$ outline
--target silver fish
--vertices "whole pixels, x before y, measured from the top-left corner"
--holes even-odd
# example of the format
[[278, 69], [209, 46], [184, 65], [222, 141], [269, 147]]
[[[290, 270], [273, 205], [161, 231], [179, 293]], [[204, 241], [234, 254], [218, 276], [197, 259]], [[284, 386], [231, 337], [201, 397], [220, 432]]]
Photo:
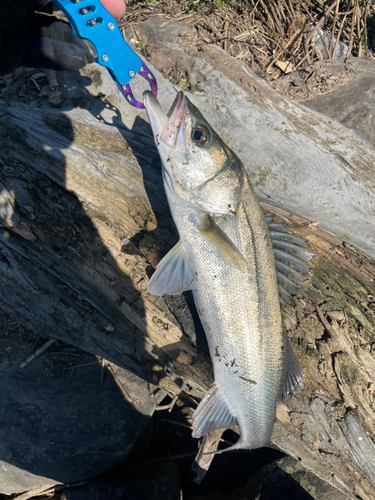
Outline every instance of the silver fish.
[[[197, 309], [206, 334], [214, 370], [215, 382], [193, 414], [193, 436], [198, 438], [216, 429], [239, 427], [240, 439], [230, 449], [255, 449], [269, 444], [274, 424], [277, 404], [283, 394], [289, 394], [303, 387], [303, 376], [283, 327], [279, 298], [284, 304], [301, 281], [309, 268], [305, 262], [314, 256], [303, 248], [304, 240], [282, 233], [283, 227], [266, 220], [257, 201], [245, 170], [239, 158], [227, 147], [195, 106], [180, 91], [166, 116], [157, 100], [150, 92], [145, 92], [144, 102], [161, 159], [164, 184], [171, 212], [181, 240], [160, 262], [148, 285], [148, 291], [154, 295], [178, 294], [186, 290], [192, 291]], [[270, 225], [272, 240], [266, 223]]]

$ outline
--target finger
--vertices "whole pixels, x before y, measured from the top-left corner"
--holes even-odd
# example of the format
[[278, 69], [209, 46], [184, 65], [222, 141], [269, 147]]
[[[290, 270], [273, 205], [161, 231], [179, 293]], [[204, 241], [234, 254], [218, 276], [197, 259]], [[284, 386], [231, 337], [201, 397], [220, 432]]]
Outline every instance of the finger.
[[126, 8], [124, 0], [101, 0], [102, 5], [116, 18], [120, 18], [121, 17], [125, 14]]

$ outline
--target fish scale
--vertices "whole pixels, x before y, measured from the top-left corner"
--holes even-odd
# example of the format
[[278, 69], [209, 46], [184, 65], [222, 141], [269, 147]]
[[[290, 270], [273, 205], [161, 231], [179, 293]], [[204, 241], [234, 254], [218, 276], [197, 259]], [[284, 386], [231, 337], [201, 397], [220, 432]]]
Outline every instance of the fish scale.
[[[274, 421], [276, 408], [275, 401], [281, 396], [281, 388], [284, 377], [284, 355], [281, 349], [284, 339], [277, 289], [276, 274], [274, 270], [273, 255], [266, 228], [253, 234], [247, 223], [247, 211], [252, 208], [254, 217], [254, 211], [259, 205], [251, 200], [250, 196], [254, 196], [250, 189], [244, 189], [242, 204], [236, 218], [228, 219], [225, 229], [229, 237], [238, 242], [238, 246], [247, 261], [248, 269], [247, 273], [226, 265], [196, 228], [195, 219], [203, 213], [199, 210], [189, 209], [167, 188], [167, 195], [173, 218], [178, 224], [180, 239], [191, 257], [190, 264], [197, 275], [192, 288], [194, 298], [200, 318], [205, 330], [215, 373], [215, 384], [221, 391], [231, 414], [235, 417], [242, 432], [238, 447], [256, 448], [269, 443]], [[258, 266], [263, 260], [266, 264], [267, 275], [261, 276], [260, 283], [256, 283], [259, 273]], [[262, 281], [266, 281], [266, 288], [260, 293]], [[253, 240], [258, 251], [257, 258], [255, 254]], [[257, 217], [264, 219], [260, 211]], [[276, 302], [276, 314], [272, 311]], [[256, 385], [247, 381], [256, 381]]]

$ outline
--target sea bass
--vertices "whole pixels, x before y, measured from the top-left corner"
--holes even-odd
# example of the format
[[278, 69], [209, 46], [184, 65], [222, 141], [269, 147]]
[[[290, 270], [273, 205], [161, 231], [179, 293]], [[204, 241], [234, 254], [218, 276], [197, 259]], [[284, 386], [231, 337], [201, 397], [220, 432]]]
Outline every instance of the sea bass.
[[280, 304], [284, 304], [303, 279], [309, 268], [306, 263], [313, 255], [304, 249], [305, 240], [282, 233], [283, 227], [265, 219], [241, 161], [223, 142], [199, 111], [182, 92], [178, 93], [169, 113], [165, 115], [158, 101], [150, 92], [145, 92], [144, 102], [161, 160], [164, 185], [171, 212], [181, 240], [160, 262], [148, 285], [148, 292], [157, 295], [175, 295], [187, 290], [192, 291], [199, 316], [206, 334], [214, 370], [215, 382], [193, 414], [193, 436], [198, 438], [216, 429], [239, 427], [240, 439], [230, 449], [255, 449], [269, 444], [275, 420], [277, 403], [284, 394], [290, 394], [303, 387], [303, 376], [283, 326]]

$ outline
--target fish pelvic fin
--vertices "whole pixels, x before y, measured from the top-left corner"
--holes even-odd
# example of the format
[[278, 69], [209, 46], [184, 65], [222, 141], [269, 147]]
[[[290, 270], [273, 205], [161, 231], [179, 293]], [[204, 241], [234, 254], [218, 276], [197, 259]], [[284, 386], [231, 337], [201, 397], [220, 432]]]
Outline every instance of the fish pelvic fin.
[[215, 383], [202, 400], [196, 409], [192, 417], [193, 421], [193, 437], [199, 438], [217, 429], [222, 429], [233, 428], [237, 423], [236, 419], [229, 410], [225, 401], [221, 395], [218, 387], [217, 387]]
[[216, 223], [212, 217], [208, 214], [204, 214], [199, 221], [197, 228], [201, 235], [204, 236], [215, 249], [218, 254], [223, 261], [230, 266], [235, 268], [243, 272], [247, 272], [247, 263], [245, 258], [236, 246], [220, 227]]
[[149, 293], [160, 296], [167, 295], [177, 295], [190, 289], [194, 280], [194, 274], [189, 263], [188, 254], [185, 248], [181, 242], [178, 242], [164, 257], [158, 264], [155, 272], [149, 281], [147, 289]]
[[286, 351], [286, 364], [287, 368], [283, 387], [282, 394], [282, 398], [293, 394], [304, 389], [304, 381], [303, 374], [300, 367], [299, 363], [293, 351], [290, 341], [288, 337], [286, 337], [285, 349]]

